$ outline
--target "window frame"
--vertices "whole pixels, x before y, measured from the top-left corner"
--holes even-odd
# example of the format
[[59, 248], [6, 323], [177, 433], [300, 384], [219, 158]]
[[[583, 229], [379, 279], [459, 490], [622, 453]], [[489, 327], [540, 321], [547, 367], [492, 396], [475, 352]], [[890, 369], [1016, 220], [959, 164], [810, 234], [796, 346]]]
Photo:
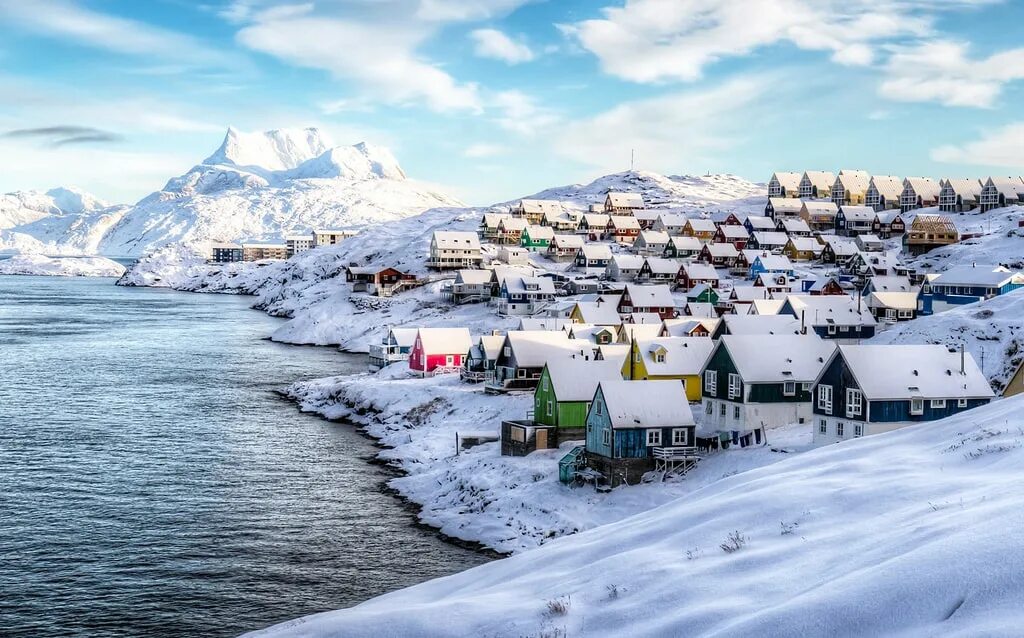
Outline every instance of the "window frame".
[[836, 437], [843, 437], [845, 430], [845, 424], [840, 421], [836, 423]]
[[818, 427], [819, 434], [827, 434], [828, 430], [828, 423], [826, 419], [820, 419], [819, 422], [819, 429]]
[[645, 438], [647, 447], [658, 447], [662, 445], [662, 430], [659, 428], [653, 428], [651, 429], [646, 429], [646, 433]]
[[[909, 414], [913, 416], [918, 416], [923, 414], [924, 410], [924, 399], [920, 397], [913, 397], [910, 399]], [[916, 403], [919, 407], [915, 408]]]
[[796, 396], [796, 381], [783, 381], [783, 396]]
[[602, 431], [602, 445], [611, 447], [611, 428], [604, 428]]
[[960, 408], [967, 408], [968, 406], [968, 399], [966, 398], [958, 398], [957, 401], [957, 407]]
[[823, 384], [819, 384], [818, 389], [817, 406], [827, 414], [832, 414], [834, 393], [832, 385]]
[[946, 399], [932, 399], [929, 403], [930, 408], [935, 409], [945, 409], [947, 404]]
[[709, 392], [714, 397], [717, 393], [717, 370], [709, 370], [711, 369], [705, 371], [704, 376], [704, 388], [705, 392]]
[[862, 416], [863, 414], [863, 394], [858, 388], [846, 388], [846, 402], [845, 411], [847, 417]]
[[740, 375], [733, 373], [729, 373], [728, 378], [728, 385], [727, 392], [728, 398], [733, 399], [740, 398], [742, 394], [742, 381]]
[[[689, 429], [685, 428], [674, 428], [672, 431], [672, 445], [685, 447], [690, 445]], [[678, 435], [682, 434], [682, 437]], [[678, 440], [682, 438], [682, 441]]]

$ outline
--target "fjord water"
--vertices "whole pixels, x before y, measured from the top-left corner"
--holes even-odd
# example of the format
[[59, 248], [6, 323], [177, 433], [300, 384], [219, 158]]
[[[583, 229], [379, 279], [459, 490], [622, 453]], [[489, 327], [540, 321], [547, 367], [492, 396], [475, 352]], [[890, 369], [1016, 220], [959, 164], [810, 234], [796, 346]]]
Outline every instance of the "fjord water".
[[363, 371], [366, 359], [324, 348], [286, 346], [263, 339], [279, 321], [247, 308], [252, 299], [113, 286], [113, 280], [0, 276], [0, 634], [7, 636], [227, 636], [310, 613], [348, 606], [390, 590], [478, 565], [484, 557], [446, 543], [412, 524], [414, 518], [397, 500], [378, 491], [386, 476], [368, 461], [375, 447], [349, 427], [303, 414], [273, 392], [294, 380]]

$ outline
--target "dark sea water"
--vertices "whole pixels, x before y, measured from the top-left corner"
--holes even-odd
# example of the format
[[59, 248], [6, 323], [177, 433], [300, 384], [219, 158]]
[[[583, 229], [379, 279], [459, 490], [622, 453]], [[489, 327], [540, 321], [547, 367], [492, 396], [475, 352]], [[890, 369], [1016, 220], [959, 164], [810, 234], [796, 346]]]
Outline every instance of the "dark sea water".
[[348, 426], [305, 415], [273, 393], [294, 380], [364, 370], [365, 359], [328, 349], [286, 346], [262, 340], [279, 321], [248, 309], [249, 298], [114, 287], [112, 280], [0, 276], [0, 636], [229, 636], [301, 615], [352, 605], [378, 594], [483, 563], [484, 557], [446, 543], [412, 524], [414, 518], [397, 500], [378, 491], [387, 476], [367, 461], [376, 450]]

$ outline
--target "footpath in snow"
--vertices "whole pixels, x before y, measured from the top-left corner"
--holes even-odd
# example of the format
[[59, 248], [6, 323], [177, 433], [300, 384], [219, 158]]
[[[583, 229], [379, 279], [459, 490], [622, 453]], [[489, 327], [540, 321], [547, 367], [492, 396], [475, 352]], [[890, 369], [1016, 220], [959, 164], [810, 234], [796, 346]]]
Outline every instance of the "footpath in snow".
[[353, 608], [306, 617], [251, 634], [265, 638], [349, 636], [735, 636], [883, 635], [1014, 636], [1024, 624], [1024, 558], [1018, 550], [1024, 541], [1024, 495], [1019, 488], [1024, 476], [1024, 398], [1016, 397], [948, 419], [813, 450], [770, 465], [718, 480], [650, 511], [576, 535], [558, 539], [538, 549], [376, 598]]

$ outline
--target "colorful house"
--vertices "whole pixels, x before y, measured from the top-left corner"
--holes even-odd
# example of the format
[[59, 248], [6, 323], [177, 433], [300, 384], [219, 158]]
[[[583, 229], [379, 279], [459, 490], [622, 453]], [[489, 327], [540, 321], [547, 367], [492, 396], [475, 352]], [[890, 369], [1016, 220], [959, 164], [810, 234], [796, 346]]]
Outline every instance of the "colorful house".
[[521, 232], [520, 246], [532, 252], [545, 252], [550, 244], [554, 236], [554, 231], [551, 227], [535, 225], [529, 225]]
[[680, 469], [684, 472], [697, 462], [695, 424], [682, 382], [676, 381], [634, 381], [613, 380], [600, 382], [587, 415], [586, 456], [588, 466], [599, 473], [610, 486], [638, 484], [645, 473], [658, 469], [668, 472]]
[[409, 361], [410, 370], [422, 376], [431, 376], [444, 373], [457, 373], [463, 364], [463, 361], [473, 344], [468, 328], [420, 328], [410, 352]]
[[806, 171], [801, 178], [799, 189], [799, 194], [801, 198], [813, 198], [830, 199], [831, 195], [831, 188], [835, 181], [835, 176], [833, 173], [824, 171]]
[[655, 338], [633, 339], [630, 346], [630, 353], [621, 369], [621, 377], [628, 380], [669, 380], [682, 381], [687, 398], [690, 402], [699, 402], [701, 398], [701, 373], [715, 344], [709, 337], [657, 337]]
[[795, 172], [774, 172], [768, 183], [768, 196], [771, 198], [795, 198], [799, 197], [801, 177], [801, 173]]
[[897, 176], [875, 175], [870, 180], [865, 199], [865, 205], [870, 206], [877, 212], [889, 209], [898, 209], [900, 205], [900, 199], [903, 189], [903, 180]]
[[942, 419], [989, 403], [995, 393], [969, 353], [952, 351], [941, 345], [841, 345], [828, 359], [813, 384], [813, 442], [820, 445], [890, 431], [914, 424]]

